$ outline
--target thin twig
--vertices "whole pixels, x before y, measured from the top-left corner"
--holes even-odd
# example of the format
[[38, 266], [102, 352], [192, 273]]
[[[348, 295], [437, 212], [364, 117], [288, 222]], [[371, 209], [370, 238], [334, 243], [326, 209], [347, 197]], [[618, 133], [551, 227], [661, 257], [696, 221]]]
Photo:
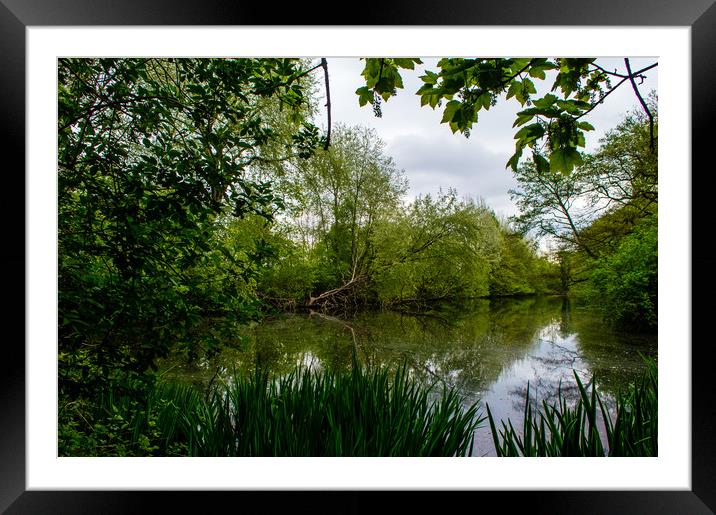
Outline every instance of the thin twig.
[[608, 96], [614, 91], [629, 78], [627, 77], [623, 78], [618, 84], [610, 89], [607, 93], [600, 97], [601, 98], [587, 110], [578, 116], [573, 119], [577, 120], [583, 117], [593, 110], [605, 100], [607, 96]]

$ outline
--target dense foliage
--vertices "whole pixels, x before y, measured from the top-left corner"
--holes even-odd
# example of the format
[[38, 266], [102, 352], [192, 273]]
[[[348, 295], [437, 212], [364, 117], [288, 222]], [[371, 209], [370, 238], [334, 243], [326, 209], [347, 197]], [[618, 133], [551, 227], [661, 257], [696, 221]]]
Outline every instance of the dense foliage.
[[604, 256], [597, 261], [591, 275], [593, 291], [592, 295], [600, 301], [605, 312], [612, 316], [617, 324], [639, 329], [655, 329], [657, 325], [658, 262], [657, 258], [658, 240], [658, 232], [655, 216], [646, 219], [635, 228], [633, 232], [623, 238], [614, 253]]
[[[549, 278], [557, 275], [557, 265], [538, 255], [535, 244], [513, 229], [508, 222], [498, 220], [490, 208], [480, 201], [459, 198], [457, 191], [449, 190], [435, 196], [421, 195], [409, 202], [406, 197], [407, 183], [403, 173], [385, 153], [385, 145], [373, 131], [358, 127], [338, 126], [334, 132], [331, 147], [317, 152], [313, 159], [269, 164], [260, 173], [271, 175], [286, 204], [286, 216], [279, 217], [270, 229], [270, 233], [281, 236], [266, 239], [274, 250], [273, 259], [257, 278], [259, 296], [274, 305], [282, 307], [302, 305], [334, 310], [353, 305], [377, 304], [391, 306], [489, 296], [556, 292], [559, 285]], [[234, 226], [243, 226], [244, 220]]]
[[[608, 132], [595, 152], [586, 155], [584, 164], [568, 176], [541, 171], [528, 162], [517, 169], [519, 188], [511, 192], [522, 212], [514, 220], [515, 225], [523, 231], [533, 231], [537, 236], [550, 238], [557, 247], [563, 275], [563, 289], [579, 295], [601, 307], [606, 318], [620, 326], [641, 330], [655, 330], [657, 324], [658, 258], [658, 180], [656, 147], [652, 148], [649, 120], [639, 111], [628, 114], [616, 128]], [[649, 100], [656, 130], [658, 122], [655, 96]]]
[[[421, 106], [443, 109], [442, 123], [448, 124], [451, 130], [468, 136], [480, 113], [502, 101], [514, 99], [525, 109], [518, 112], [513, 127], [517, 127], [515, 152], [507, 162], [520, 186], [511, 192], [521, 214], [513, 220], [520, 233], [551, 238], [558, 243], [553, 255], [560, 261], [561, 291], [567, 294], [575, 284], [587, 297], [601, 302], [606, 317], [620, 325], [653, 330], [656, 326], [656, 239], [632, 237], [640, 241], [622, 245], [621, 240], [631, 234], [642, 219], [650, 219], [656, 232], [658, 119], [656, 94], [642, 95], [638, 87], [645, 74], [657, 66], [656, 62], [637, 70], [632, 70], [630, 59], [624, 58], [625, 72], [604, 69], [594, 58], [444, 58], [437, 61], [436, 70], [426, 70], [417, 93]], [[389, 100], [403, 85], [401, 70], [412, 70], [423, 61], [417, 58], [364, 58], [364, 85], [356, 91], [360, 105], [372, 104], [376, 115], [381, 116], [380, 102]], [[585, 133], [595, 128], [583, 118], [606, 100], [613, 91], [629, 83], [641, 107], [628, 115], [618, 127], [609, 132], [596, 152], [585, 153]], [[513, 275], [505, 268], [494, 280], [492, 293], [521, 291], [515, 284], [506, 288], [500, 281]], [[551, 92], [539, 95], [534, 81], [551, 82]], [[522, 159], [526, 149], [531, 149], [531, 161]], [[523, 268], [519, 277], [530, 276]], [[629, 268], [628, 279], [620, 275]], [[548, 270], [544, 277], [551, 277], [553, 272]], [[529, 285], [527, 291], [538, 290]]]
[[[152, 376], [144, 373], [175, 344], [194, 349], [215, 343], [215, 334], [233, 330], [233, 326], [257, 315], [255, 299], [250, 287], [253, 266], [261, 257], [246, 251], [237, 259], [236, 250], [217, 245], [217, 219], [229, 213], [239, 217], [252, 213], [270, 219], [281, 204], [268, 183], [250, 179], [245, 171], [254, 161], [309, 154], [319, 142], [316, 128], [301, 121], [308, 106], [300, 61], [284, 59], [61, 59], [58, 63], [58, 120], [59, 360], [60, 416], [84, 424], [81, 403], [112, 385], [137, 393]], [[278, 107], [291, 132], [275, 131]], [[210, 331], [205, 328], [207, 317], [215, 318]]]

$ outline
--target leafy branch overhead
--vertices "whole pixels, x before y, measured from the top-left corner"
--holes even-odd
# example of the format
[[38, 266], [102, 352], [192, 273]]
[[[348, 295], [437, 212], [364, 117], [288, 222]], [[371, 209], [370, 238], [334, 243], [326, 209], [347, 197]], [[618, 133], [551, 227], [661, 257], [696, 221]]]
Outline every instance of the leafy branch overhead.
[[[515, 172], [525, 150], [531, 151], [534, 164], [539, 172], [557, 172], [568, 174], [584, 160], [580, 149], [585, 147], [585, 132], [594, 130], [593, 126], [582, 119], [625, 82], [630, 82], [651, 123], [650, 131], [652, 151], [656, 139], [652, 115], [638, 90], [637, 81], [643, 81], [645, 72], [657, 66], [657, 62], [636, 71], [631, 70], [629, 59], [625, 59], [627, 74], [610, 71], [598, 65], [595, 58], [443, 58], [438, 62], [436, 71], [425, 70], [425, 74], [420, 77], [424, 84], [415, 93], [421, 97], [421, 106], [440, 107], [443, 111], [441, 123], [447, 123], [453, 133], [460, 132], [468, 137], [482, 110], [486, 111], [496, 104], [500, 96], [504, 94], [506, 99], [514, 98], [524, 109], [518, 112], [513, 127], [518, 129], [515, 135], [515, 151], [506, 164]], [[367, 84], [356, 90], [361, 107], [371, 102], [376, 116], [381, 116], [380, 101], [388, 101], [403, 85], [400, 69], [414, 70], [415, 64], [424, 64], [418, 58], [365, 58], [365, 67], [362, 74]], [[550, 92], [538, 98], [535, 82], [547, 80], [549, 71], [554, 78]]]
[[398, 88], [403, 89], [403, 83], [402, 78], [399, 72], [399, 68], [413, 70], [416, 64], [422, 64], [421, 60], [417, 58], [367, 58], [365, 68], [361, 75], [366, 79], [366, 86], [357, 89], [356, 92], [358, 94], [361, 107], [370, 102], [373, 106], [375, 115], [379, 117], [382, 115], [380, 107], [381, 103], [381, 98], [386, 101], [392, 96], [396, 94]]

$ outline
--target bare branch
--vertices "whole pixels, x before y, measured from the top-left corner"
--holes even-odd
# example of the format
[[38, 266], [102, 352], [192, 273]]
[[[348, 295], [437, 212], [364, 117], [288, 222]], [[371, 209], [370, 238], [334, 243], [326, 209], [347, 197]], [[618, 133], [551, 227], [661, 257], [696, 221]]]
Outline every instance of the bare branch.
[[326, 102], [327, 112], [328, 125], [327, 132], [327, 136], [324, 148], [324, 150], [328, 150], [330, 142], [331, 132], [331, 106], [330, 95], [329, 80], [327, 64], [327, 60], [323, 57], [321, 60], [321, 66], [323, 67], [324, 73], [326, 93], [327, 103]]
[[650, 143], [650, 151], [653, 152], [654, 150], [654, 119], [652, 114], [644, 100], [641, 95], [634, 79], [635, 75], [631, 71], [630, 62], [628, 58], [624, 59], [629, 75], [629, 77], [634, 91], [639, 101], [647, 115], [649, 119]]

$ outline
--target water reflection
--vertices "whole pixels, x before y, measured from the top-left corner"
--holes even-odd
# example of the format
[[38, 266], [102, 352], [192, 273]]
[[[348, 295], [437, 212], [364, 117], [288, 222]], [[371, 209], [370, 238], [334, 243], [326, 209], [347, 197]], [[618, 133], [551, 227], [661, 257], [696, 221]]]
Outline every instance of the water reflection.
[[[285, 315], [247, 330], [248, 344], [240, 350], [228, 350], [200, 363], [186, 363], [177, 358], [164, 364], [167, 376], [201, 385], [227, 377], [234, 370], [267, 369], [276, 374], [286, 373], [297, 365], [345, 370], [349, 369], [354, 355], [368, 367], [396, 367], [406, 361], [412, 376], [426, 384], [459, 388], [468, 403], [479, 400], [489, 404], [494, 416], [521, 422], [528, 382], [532, 401], [555, 400], [559, 389], [570, 399], [577, 395], [573, 369], [586, 385], [595, 373], [601, 392], [607, 398], [641, 373], [644, 364], [639, 354], [656, 357], [656, 337], [612, 332], [590, 309], [576, 309], [564, 298], [528, 298], [516, 300], [475, 301], [456, 309], [427, 313], [364, 312], [342, 318], [315, 313]], [[476, 455], [494, 455], [489, 426], [476, 431]]]
[[[585, 385], [589, 382], [591, 373], [580, 349], [578, 334], [565, 332], [561, 321], [555, 320], [538, 331], [525, 355], [503, 368], [498, 377], [481, 397], [482, 404], [489, 404], [493, 416], [499, 420], [511, 420], [517, 425], [522, 420], [529, 387], [529, 400], [540, 406], [542, 400], [552, 403], [556, 401], [560, 392], [566, 399], [577, 399], [578, 390], [574, 377], [575, 371]], [[483, 427], [476, 432], [476, 447], [482, 455], [494, 455], [492, 447], [492, 437], [488, 427]]]

